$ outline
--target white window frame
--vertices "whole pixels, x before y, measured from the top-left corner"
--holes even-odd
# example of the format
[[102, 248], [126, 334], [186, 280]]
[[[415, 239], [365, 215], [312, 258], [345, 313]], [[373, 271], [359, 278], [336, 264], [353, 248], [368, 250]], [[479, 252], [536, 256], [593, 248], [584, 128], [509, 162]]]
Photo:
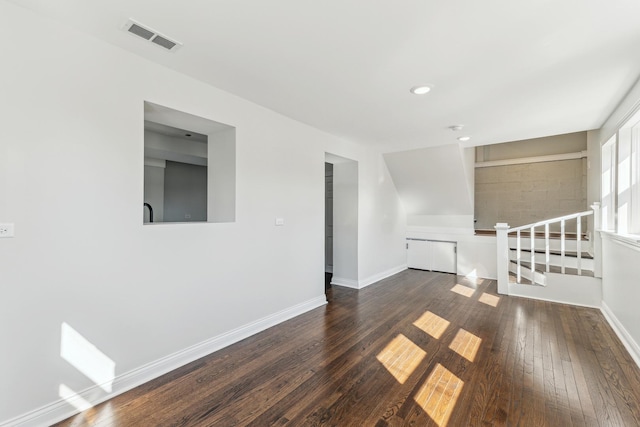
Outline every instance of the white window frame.
[[617, 185], [617, 133], [601, 146], [601, 206], [602, 222], [601, 226], [603, 230], [612, 231], [616, 231], [616, 227]]
[[601, 229], [617, 235], [640, 239], [640, 111], [638, 111], [618, 129], [616, 133], [601, 146]]
[[630, 151], [631, 165], [630, 175], [631, 191], [631, 207], [628, 228], [629, 234], [640, 235], [640, 120], [631, 126], [631, 132]]

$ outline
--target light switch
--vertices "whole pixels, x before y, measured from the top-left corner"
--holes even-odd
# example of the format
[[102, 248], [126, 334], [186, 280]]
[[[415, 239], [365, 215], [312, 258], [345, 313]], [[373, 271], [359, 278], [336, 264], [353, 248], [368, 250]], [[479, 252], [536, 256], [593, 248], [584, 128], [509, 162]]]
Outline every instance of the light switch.
[[275, 221], [275, 225], [278, 226], [284, 226], [284, 218], [276, 218]]
[[1, 224], [0, 225], [0, 238], [9, 238], [14, 237], [14, 224], [12, 223], [3, 223]]

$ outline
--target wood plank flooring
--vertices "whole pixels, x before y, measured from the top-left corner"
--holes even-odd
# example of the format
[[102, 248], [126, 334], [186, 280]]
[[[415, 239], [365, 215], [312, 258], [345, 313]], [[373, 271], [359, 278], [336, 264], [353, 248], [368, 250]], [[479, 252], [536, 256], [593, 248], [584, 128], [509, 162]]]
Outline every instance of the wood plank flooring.
[[598, 310], [497, 295], [495, 281], [413, 270], [406, 271], [359, 291], [334, 286], [328, 289], [328, 304], [208, 356], [58, 424], [62, 426], [376, 426], [640, 426], [640, 371]]

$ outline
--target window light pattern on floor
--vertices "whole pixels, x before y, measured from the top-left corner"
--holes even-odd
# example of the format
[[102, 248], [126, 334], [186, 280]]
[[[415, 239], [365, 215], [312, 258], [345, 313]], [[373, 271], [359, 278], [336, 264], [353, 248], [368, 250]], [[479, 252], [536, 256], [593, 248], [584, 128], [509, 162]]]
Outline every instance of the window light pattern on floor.
[[[439, 427], [446, 427], [465, 383], [441, 364], [436, 362], [435, 366], [430, 363], [431, 372], [425, 381], [413, 395], [413, 399]], [[449, 342], [448, 348], [470, 362], [474, 362], [482, 342], [481, 338], [462, 328], [458, 329], [456, 335], [451, 339], [451, 335], [444, 335], [452, 322], [430, 311], [426, 311], [411, 324], [436, 340], [444, 339], [443, 345]], [[426, 357], [427, 353], [403, 334], [398, 334], [376, 357], [401, 385], [405, 383]], [[458, 283], [450, 289], [453, 293], [475, 300], [476, 289]], [[476, 301], [496, 308], [500, 301], [500, 297], [483, 291]]]
[[451, 291], [463, 296], [468, 297], [472, 297], [475, 292], [475, 290], [464, 286], [459, 284], [456, 284], [451, 290]]
[[425, 382], [418, 391], [414, 397], [415, 402], [425, 411], [438, 426], [442, 427], [447, 425], [449, 419], [463, 388], [464, 382], [438, 363]]
[[394, 377], [400, 384], [404, 383], [426, 356], [427, 353], [402, 334], [398, 334], [376, 357], [383, 365]]
[[450, 324], [450, 322], [444, 319], [429, 311], [427, 311], [417, 320], [412, 324], [417, 327], [432, 337], [436, 339], [440, 339], [440, 338]]
[[485, 304], [489, 305], [496, 308], [500, 300], [500, 297], [486, 293], [483, 293], [480, 297], [478, 301]]
[[480, 346], [482, 339], [467, 331], [461, 328], [457, 333], [450, 345], [449, 348], [458, 354], [471, 362], [473, 362]]

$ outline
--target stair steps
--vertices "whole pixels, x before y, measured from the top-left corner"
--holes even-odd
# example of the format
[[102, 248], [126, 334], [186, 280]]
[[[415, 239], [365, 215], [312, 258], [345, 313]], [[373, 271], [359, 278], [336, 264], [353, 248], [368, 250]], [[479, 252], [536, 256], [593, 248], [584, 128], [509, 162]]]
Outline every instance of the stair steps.
[[[577, 270], [578, 264], [577, 251], [565, 251], [564, 263], [566, 270], [571, 269]], [[594, 263], [593, 256], [587, 252], [582, 251], [581, 254], [581, 269], [593, 271], [594, 267]], [[550, 269], [555, 272], [551, 266], [556, 266], [560, 267], [562, 264], [561, 250], [549, 250], [549, 257]], [[534, 251], [536, 266], [542, 265], [542, 271], [546, 271], [545, 261], [546, 257], [545, 250], [540, 249]], [[521, 263], [530, 262], [531, 258], [531, 249], [521, 249], [520, 254]], [[517, 256], [517, 252], [516, 248], [510, 248], [510, 260], [515, 261]], [[566, 271], [565, 274], [573, 274]]]
[[[591, 240], [591, 230], [600, 228], [600, 208], [598, 203], [594, 203], [591, 210], [569, 214], [524, 225], [513, 227], [503, 222], [498, 222], [494, 228], [496, 237], [498, 282], [498, 292], [502, 294], [541, 300], [593, 307], [598, 307], [602, 300], [600, 240]], [[477, 235], [490, 235], [488, 231], [476, 230]], [[593, 214], [593, 221], [589, 218]]]
[[[520, 242], [520, 270], [521, 280], [517, 282], [517, 241], [516, 237], [509, 236], [509, 283], [515, 283], [542, 286], [546, 286], [547, 281], [546, 272], [546, 249], [547, 241], [537, 233], [534, 242], [535, 267], [531, 268], [531, 240], [527, 237], [521, 237], [529, 234], [522, 231]], [[565, 237], [564, 275], [578, 275], [578, 262], [577, 241], [574, 234], [573, 239]], [[549, 247], [549, 272], [562, 274], [561, 239], [551, 235], [548, 241]], [[580, 262], [581, 270], [580, 276], [594, 277], [594, 262], [592, 254], [583, 250], [591, 246], [589, 240], [581, 240], [581, 258]]]
[[[581, 273], [582, 274], [578, 274], [577, 268], [564, 267], [566, 272], [562, 273], [561, 266], [555, 265], [550, 265], [549, 272], [560, 274], [578, 275], [592, 277], [594, 276], [593, 271], [582, 268]], [[536, 263], [535, 267], [535, 271], [542, 274], [546, 273], [546, 265], [542, 264]], [[531, 270], [531, 263], [527, 261], [521, 261], [521, 266]], [[516, 267], [516, 262], [512, 259], [511, 262]]]

